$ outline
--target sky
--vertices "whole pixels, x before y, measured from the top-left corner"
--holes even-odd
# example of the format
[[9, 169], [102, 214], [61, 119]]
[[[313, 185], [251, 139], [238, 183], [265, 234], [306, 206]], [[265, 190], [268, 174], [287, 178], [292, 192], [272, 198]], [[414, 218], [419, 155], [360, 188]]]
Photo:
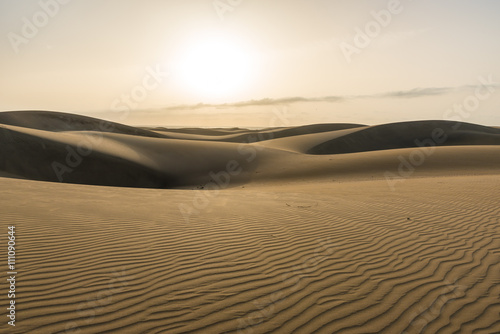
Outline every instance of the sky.
[[229, 126], [252, 127], [285, 126], [318, 123], [349, 123], [372, 124], [429, 119], [450, 119], [500, 127], [500, 19], [500, 1], [494, 0], [244, 0], [24, 0], [20, 1], [0, 0], [0, 110], [50, 110], [76, 113], [134, 125], [155, 126]]

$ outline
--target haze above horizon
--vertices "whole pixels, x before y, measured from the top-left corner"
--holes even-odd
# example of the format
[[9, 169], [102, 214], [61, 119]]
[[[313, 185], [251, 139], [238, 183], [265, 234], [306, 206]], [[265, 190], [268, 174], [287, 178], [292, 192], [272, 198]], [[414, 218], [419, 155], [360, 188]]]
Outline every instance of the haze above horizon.
[[136, 125], [269, 127], [331, 122], [372, 124], [425, 119], [448, 119], [488, 125], [500, 126], [500, 62], [500, 41], [496, 37], [500, 32], [500, 2], [492, 0], [448, 0], [330, 1], [326, 0], [261, 2], [248, 0], [126, 1], [31, 0], [20, 2], [0, 0], [1, 53], [0, 110], [52, 110], [76, 113]]

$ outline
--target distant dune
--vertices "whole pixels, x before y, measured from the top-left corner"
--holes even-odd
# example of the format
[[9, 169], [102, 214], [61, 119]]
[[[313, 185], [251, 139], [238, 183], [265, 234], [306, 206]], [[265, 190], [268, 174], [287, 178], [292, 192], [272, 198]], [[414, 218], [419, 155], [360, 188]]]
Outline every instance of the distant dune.
[[[425, 151], [438, 147], [439, 153], [428, 157], [426, 163], [419, 168], [420, 173], [439, 170], [447, 172], [473, 168], [475, 172], [491, 172], [499, 167], [500, 129], [472, 124], [443, 121], [421, 121], [369, 126], [354, 124], [323, 124], [258, 130], [232, 129], [142, 129], [73, 114], [38, 111], [0, 112], [0, 171], [5, 175], [35, 180], [97, 185], [156, 188], [197, 187], [210, 182], [215, 174], [226, 170], [230, 161], [238, 172], [231, 174], [231, 185], [280, 178], [290, 175], [307, 178], [327, 175], [341, 179], [356, 174], [363, 174], [368, 178], [381, 178], [385, 170], [396, 170], [400, 162], [397, 157], [406, 153], [395, 149], [419, 149]], [[380, 151], [380, 155], [367, 154], [372, 151]], [[345, 154], [365, 152], [362, 156]], [[450, 148], [460, 146], [459, 150]], [[470, 153], [475, 157], [472, 162]]]
[[405, 148], [431, 146], [455, 146], [478, 145], [500, 145], [500, 130], [495, 128], [460, 122], [442, 121], [416, 121], [414, 122], [408, 122], [382, 125], [365, 128], [335, 139], [330, 140], [317, 145], [309, 150], [307, 153], [314, 154], [331, 154], [348, 153]]
[[[240, 129], [196, 129], [136, 128], [77, 115], [35, 111], [0, 113], [0, 228], [7, 236], [8, 226], [16, 226], [16, 326], [7, 329], [7, 304], [0, 309], [1, 333], [201, 333], [327, 333], [500, 333], [500, 145], [498, 128], [443, 121], [422, 121], [369, 126], [353, 124], [325, 124], [257, 130]], [[6, 247], [0, 258], [7, 265]]]
[[0, 112], [0, 124], [54, 132], [69, 131], [90, 131], [109, 132], [150, 137], [165, 138], [166, 136], [150, 131], [117, 123], [79, 115], [59, 112], [39, 111], [16, 111], [14, 112]]

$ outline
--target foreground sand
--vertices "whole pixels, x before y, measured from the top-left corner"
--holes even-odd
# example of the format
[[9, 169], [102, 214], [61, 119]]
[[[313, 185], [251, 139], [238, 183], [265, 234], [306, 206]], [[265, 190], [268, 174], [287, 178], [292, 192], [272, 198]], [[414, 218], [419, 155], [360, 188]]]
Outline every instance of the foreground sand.
[[[270, 183], [215, 191], [136, 189], [63, 184], [0, 178], [2, 213], [0, 220], [2, 232], [11, 224], [17, 227], [18, 239], [17, 327], [12, 329], [1, 323], [1, 332], [22, 333], [314, 333], [500, 333], [500, 230], [500, 179], [498, 175], [444, 177], [406, 179], [393, 192], [384, 180], [340, 182], [297, 182], [282, 186]], [[179, 211], [179, 205], [191, 205], [199, 193], [211, 198], [185, 220]], [[1, 316], [6, 320], [4, 307]]]

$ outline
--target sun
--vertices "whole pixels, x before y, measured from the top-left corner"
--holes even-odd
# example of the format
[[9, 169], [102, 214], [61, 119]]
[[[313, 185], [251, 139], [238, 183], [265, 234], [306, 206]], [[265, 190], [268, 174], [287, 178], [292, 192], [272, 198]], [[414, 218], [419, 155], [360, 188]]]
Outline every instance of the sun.
[[253, 60], [248, 47], [243, 46], [241, 41], [221, 35], [217, 36], [212, 35], [201, 37], [187, 45], [181, 53], [179, 58], [176, 62], [175, 67], [176, 76], [182, 86], [192, 94], [206, 98], [229, 98], [246, 87], [249, 83], [253, 72], [255, 68]]

